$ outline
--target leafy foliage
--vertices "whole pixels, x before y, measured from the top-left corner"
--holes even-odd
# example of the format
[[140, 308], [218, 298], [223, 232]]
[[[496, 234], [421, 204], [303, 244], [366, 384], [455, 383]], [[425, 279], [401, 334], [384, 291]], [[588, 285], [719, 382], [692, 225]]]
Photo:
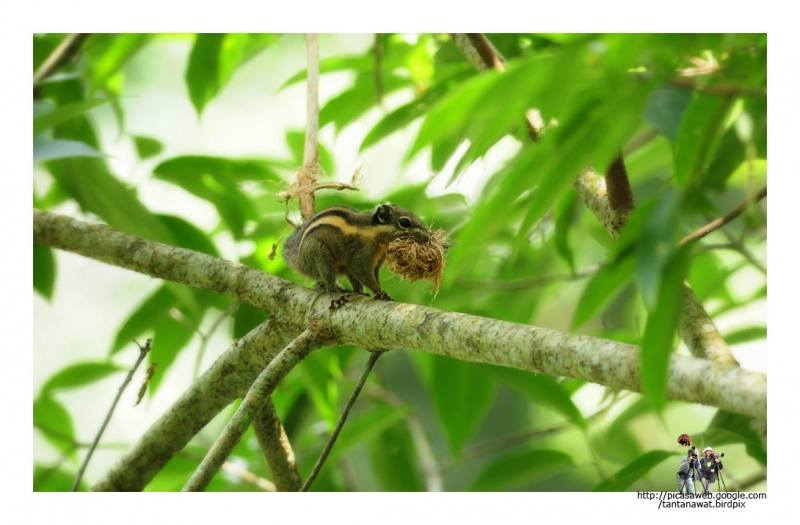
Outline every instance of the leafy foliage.
[[[454, 244], [434, 307], [500, 319], [558, 328], [641, 345], [643, 395], [625, 395], [579, 381], [396, 351], [382, 358], [312, 490], [422, 491], [436, 482], [429, 469], [437, 467], [445, 490], [674, 490], [673, 453], [653, 443], [670, 429], [687, 427], [708, 442], [741, 449], [725, 466], [741, 478], [766, 466], [766, 452], [747, 418], [719, 411], [706, 426], [707, 411], [689, 414], [666, 398], [667, 362], [676, 348], [684, 278], [714, 316], [747, 309], [765, 298], [766, 217], [762, 203], [705, 239], [679, 247], [680, 238], [750, 198], [766, 183], [766, 35], [635, 34], [625, 35], [486, 34], [506, 59], [505, 71], [475, 71], [447, 35], [382, 34], [368, 40], [359, 52], [323, 47], [321, 86], [337, 78], [342, 87], [321, 100], [320, 163], [327, 174], [349, 182], [347, 146], [384, 164], [361, 176], [381, 180], [381, 192], [317, 194], [318, 209], [337, 204], [368, 210], [381, 200], [398, 203], [447, 231]], [[239, 149], [236, 129], [227, 145], [195, 142], [189, 147], [159, 127], [129, 124], [133, 113], [160, 111], [146, 91], [133, 106], [128, 81], [145, 82], [162, 65], [150, 54], [144, 67], [136, 61], [143, 50], [183, 49], [180, 96], [194, 119], [212, 120], [238, 95], [233, 77], [246, 74], [264, 100], [303, 90], [305, 64], [243, 72], [243, 66], [256, 57], [279, 61], [304, 47], [296, 35], [212, 34], [184, 35], [95, 34], [86, 39], [78, 57], [34, 88], [35, 207], [82, 215], [147, 239], [230, 259], [303, 284], [271, 250], [286, 233], [285, 208], [275, 197], [303, 161], [305, 106], [284, 107], [294, 117], [268, 155]], [[81, 411], [64, 392], [78, 392], [129, 367], [121, 361], [130, 339], [153, 337], [150, 361], [160, 365], [149, 386], [150, 396], [167, 395], [163, 386], [187, 373], [180, 360], [198, 361], [214, 329], [233, 341], [266, 320], [262, 310], [202, 291], [167, 282], [147, 292], [137, 277], [135, 306], [123, 317], [105, 319], [118, 328], [109, 345], [101, 341], [92, 359], [75, 359], [44, 381], [32, 410], [38, 435], [63, 458], [54, 464], [35, 449], [34, 490], [70, 490], [81, 448], [95, 432], [78, 422]], [[304, 476], [311, 470], [364, 362], [362, 349], [348, 347], [312, 353], [272, 396]], [[622, 151], [637, 206], [615, 243], [574, 193], [572, 182], [589, 165], [601, 174]], [[174, 457], [149, 484], [146, 490], [179, 491], [217, 436], [208, 435]], [[60, 256], [48, 247], [34, 245], [34, 289], [44, 299], [59, 306]], [[230, 460], [257, 478], [270, 478], [251, 428]], [[386, 292], [404, 302], [430, 305], [433, 299], [425, 283], [407, 283], [383, 274]], [[731, 345], [766, 340], [765, 320], [754, 318], [723, 333]], [[65, 35], [33, 35], [34, 71], [54, 51]], [[260, 490], [242, 476], [218, 475], [208, 490]], [[122, 139], [135, 154], [130, 176], [106, 152]], [[537, 144], [529, 140], [525, 113], [536, 108], [547, 126]], [[200, 203], [213, 217], [205, 223], [187, 214], [185, 202]], [[422, 162], [431, 175], [419, 183]], [[178, 197], [154, 202], [163, 191]], [[417, 183], [397, 182], [409, 173]], [[741, 290], [744, 277], [755, 283]]]

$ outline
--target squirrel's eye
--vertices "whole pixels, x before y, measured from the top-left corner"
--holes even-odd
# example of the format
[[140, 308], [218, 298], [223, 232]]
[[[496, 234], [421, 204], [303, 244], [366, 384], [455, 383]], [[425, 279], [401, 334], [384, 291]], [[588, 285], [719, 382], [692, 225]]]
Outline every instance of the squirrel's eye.
[[411, 226], [411, 221], [407, 218], [404, 217], [399, 220], [400, 227], [401, 226], [407, 228]]

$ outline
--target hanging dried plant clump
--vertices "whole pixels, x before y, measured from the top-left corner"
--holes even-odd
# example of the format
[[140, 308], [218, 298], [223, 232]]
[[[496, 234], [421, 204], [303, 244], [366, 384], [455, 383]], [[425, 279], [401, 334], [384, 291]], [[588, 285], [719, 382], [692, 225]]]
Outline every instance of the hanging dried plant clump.
[[430, 241], [426, 243], [419, 243], [410, 237], [406, 237], [394, 240], [387, 246], [387, 254], [388, 258], [387, 267], [391, 272], [399, 275], [404, 279], [415, 281], [423, 279], [433, 282], [435, 295], [438, 291], [445, 262], [444, 255], [453, 243], [446, 242], [446, 234], [444, 230], [430, 231]]

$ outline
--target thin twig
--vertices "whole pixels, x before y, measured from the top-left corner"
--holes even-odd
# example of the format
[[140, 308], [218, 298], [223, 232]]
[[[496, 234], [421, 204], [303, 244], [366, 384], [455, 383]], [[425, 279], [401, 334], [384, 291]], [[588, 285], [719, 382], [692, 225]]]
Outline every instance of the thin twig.
[[131, 369], [120, 387], [116, 396], [106, 416], [104, 421], [93, 442], [80, 468], [72, 488], [72, 492], [77, 491], [86, 468], [102, 436], [125, 389], [132, 379], [134, 373], [150, 350], [152, 340], [148, 338], [144, 347], [139, 344], [140, 352], [139, 357]]
[[36, 85], [54, 73], [64, 65], [74, 58], [80, 49], [83, 43], [90, 33], [74, 33], [68, 35], [45, 60], [33, 75], [33, 84]]
[[300, 191], [299, 196], [301, 214], [304, 220], [314, 215], [315, 211], [315, 202], [313, 185], [316, 181], [316, 176], [311, 173], [316, 171], [314, 168], [318, 161], [319, 102], [318, 98], [319, 76], [319, 54], [318, 35], [309, 32], [307, 36], [307, 98], [306, 102], [307, 110], [306, 133], [304, 149], [303, 165], [297, 176], [299, 188], [309, 188], [309, 191]]
[[720, 218], [714, 220], [683, 238], [678, 244], [681, 246], [689, 242], [702, 238], [725, 225], [733, 220], [743, 213], [749, 206], [763, 199], [767, 194], [767, 188], [765, 187], [752, 198], [746, 201]]
[[372, 352], [363, 370], [358, 382], [355, 386], [346, 404], [334, 430], [324, 448], [312, 472], [300, 490], [302, 492], [306, 492], [314, 482], [330, 452], [343, 426], [371, 371], [381, 354], [380, 352]]
[[482, 33], [466, 33], [467, 37], [478, 53], [485, 66], [489, 68], [502, 72], [506, 71], [500, 59], [490, 46], [488, 41]]

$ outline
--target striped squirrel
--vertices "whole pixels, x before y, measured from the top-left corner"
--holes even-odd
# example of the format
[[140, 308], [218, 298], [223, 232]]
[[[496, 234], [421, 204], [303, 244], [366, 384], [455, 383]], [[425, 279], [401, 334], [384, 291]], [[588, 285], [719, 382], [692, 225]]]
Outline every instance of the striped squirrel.
[[283, 255], [288, 265], [297, 271], [318, 281], [318, 287], [328, 292], [332, 299], [331, 308], [336, 308], [348, 300], [343, 293], [347, 291], [337, 283], [337, 276], [348, 276], [354, 292], [363, 294], [365, 286], [375, 293], [375, 299], [389, 301], [393, 300], [381, 287], [379, 279], [380, 270], [386, 258], [386, 248], [390, 242], [401, 237], [412, 236], [419, 242], [426, 243], [430, 238], [428, 229], [415, 214], [399, 206], [384, 204], [369, 212], [360, 212], [347, 206], [336, 206], [321, 211], [297, 228], [285, 242]]

